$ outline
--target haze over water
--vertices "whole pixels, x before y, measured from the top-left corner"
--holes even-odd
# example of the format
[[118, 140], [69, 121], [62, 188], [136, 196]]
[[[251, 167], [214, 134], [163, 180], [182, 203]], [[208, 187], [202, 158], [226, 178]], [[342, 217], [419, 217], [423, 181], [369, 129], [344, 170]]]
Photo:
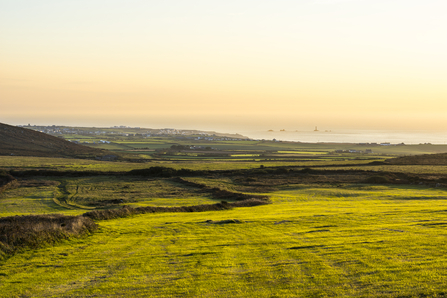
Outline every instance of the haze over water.
[[[391, 132], [383, 135], [372, 133], [367, 137], [359, 133], [353, 135], [353, 130], [447, 130], [447, 0], [237, 0], [215, 1], [194, 0], [148, 1], [90, 1], [16, 0], [0, 2], [0, 122], [16, 125], [29, 123], [82, 126], [103, 126], [124, 125], [146, 127], [168, 127], [235, 132], [237, 127], [247, 127], [246, 131], [288, 128], [301, 130], [310, 124], [332, 128], [333, 134], [281, 134], [272, 138], [308, 141], [421, 142], [446, 142], [441, 138], [417, 133], [417, 137]], [[340, 129], [347, 133], [336, 136]]]
[[348, 143], [384, 143], [388, 142], [392, 144], [398, 144], [402, 143], [409, 144], [419, 144], [423, 143], [440, 144], [447, 144], [447, 132], [435, 131], [405, 131], [373, 130], [348, 130], [341, 131], [337, 130], [337, 131], [283, 131], [275, 131], [271, 132], [265, 131], [245, 131], [239, 132], [243, 135], [251, 138], [258, 139], [290, 141], [306, 142], [310, 143], [323, 142]]

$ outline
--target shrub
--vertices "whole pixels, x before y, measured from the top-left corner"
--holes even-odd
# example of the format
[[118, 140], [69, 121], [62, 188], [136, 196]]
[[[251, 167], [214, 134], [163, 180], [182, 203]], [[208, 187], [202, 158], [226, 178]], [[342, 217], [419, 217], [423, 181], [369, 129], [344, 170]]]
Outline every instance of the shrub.
[[49, 215], [38, 215], [16, 216], [0, 218], [0, 251], [3, 255], [12, 254], [24, 248], [37, 248], [47, 244], [52, 244], [64, 239], [74, 236], [78, 236], [95, 231], [98, 227], [91, 219], [81, 216], [67, 216], [59, 214], [53, 214]]
[[[156, 166], [157, 167], [152, 167], [145, 169], [138, 169], [129, 171], [128, 174], [133, 175], [149, 176], [162, 177], [171, 177], [177, 175], [179, 171], [175, 170], [175, 169]], [[184, 169], [180, 170], [180, 171], [184, 172], [185, 170]]]
[[307, 167], [303, 169], [302, 168], [301, 172], [304, 173], [308, 174], [313, 172], [313, 170], [311, 168]]
[[13, 188], [19, 186], [19, 184], [17, 180], [7, 172], [5, 171], [0, 171], [0, 194], [7, 189]]
[[377, 176], [372, 176], [367, 178], [365, 181], [367, 183], [380, 184], [389, 183], [389, 179], [387, 177], [383, 176], [375, 175]]

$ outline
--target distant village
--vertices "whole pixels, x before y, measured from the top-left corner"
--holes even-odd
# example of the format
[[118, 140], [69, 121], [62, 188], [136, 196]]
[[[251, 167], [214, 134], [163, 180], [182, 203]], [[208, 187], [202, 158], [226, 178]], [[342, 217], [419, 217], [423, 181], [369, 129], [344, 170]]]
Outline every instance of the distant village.
[[[252, 141], [252, 139], [235, 134], [211, 133], [193, 130], [181, 130], [168, 128], [162, 129], [149, 129], [137, 127], [121, 126], [115, 126], [108, 128], [103, 128], [99, 129], [87, 127], [72, 127], [51, 125], [47, 126], [38, 126], [29, 124], [27, 125], [18, 125], [18, 127], [23, 127], [56, 136], [73, 135], [101, 136], [118, 137], [120, 136], [125, 137], [140, 137], [144, 138], [157, 137], [177, 137], [183, 139], [197, 140], [214, 141]], [[110, 141], [100, 140], [99, 143], [110, 143]], [[81, 143], [79, 140], [71, 141], [77, 143]], [[90, 142], [81, 142], [85, 144]]]
[[[32, 125], [16, 125], [22, 127], [34, 130], [55, 136], [62, 137], [74, 143], [81, 144], [109, 144], [112, 142], [108, 140], [84, 141], [75, 137], [77, 136], [87, 136], [122, 137], [135, 137], [140, 138], [163, 137], [173, 137], [177, 139], [189, 140], [212, 141], [270, 141], [262, 139], [252, 139], [236, 134], [230, 134], [211, 132], [206, 132], [195, 130], [182, 130], [170, 128], [158, 129], [151, 129], [138, 127], [122, 126], [114, 126], [105, 128], [83, 127], [73, 127], [53, 125], [44, 126]], [[381, 143], [359, 143], [355, 145], [372, 147], [377, 146], [405, 146], [405, 143], [393, 144], [389, 142]], [[374, 151], [369, 148], [364, 150], [351, 149], [347, 150], [336, 150], [335, 153], [353, 153], [370, 154]], [[272, 139], [273, 142], [284, 142], [280, 140]], [[74, 138], [69, 138], [69, 135], [73, 135]], [[425, 143], [429, 145], [430, 143]]]

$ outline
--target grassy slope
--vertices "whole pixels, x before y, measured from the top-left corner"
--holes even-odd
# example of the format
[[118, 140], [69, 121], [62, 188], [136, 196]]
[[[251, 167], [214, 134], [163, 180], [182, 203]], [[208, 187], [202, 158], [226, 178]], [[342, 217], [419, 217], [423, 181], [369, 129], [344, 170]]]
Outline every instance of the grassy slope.
[[66, 141], [60, 138], [25, 128], [21, 128], [0, 123], [0, 155], [36, 156], [50, 157], [87, 157], [92, 158], [92, 157], [105, 155], [112, 152], [106, 151], [79, 145]]
[[[361, 186], [347, 186], [343, 188], [325, 188], [302, 185], [292, 185], [276, 191], [272, 197], [275, 204], [251, 208], [241, 208], [229, 211], [196, 213], [143, 215], [130, 218], [99, 222], [101, 230], [90, 237], [63, 243], [59, 245], [17, 255], [6, 261], [0, 269], [1, 297], [31, 296], [36, 297], [117, 297], [145, 296], [152, 297], [289, 297], [293, 296], [318, 297], [404, 297], [432, 297], [447, 292], [445, 229], [447, 218], [445, 207], [447, 192], [443, 190], [413, 187]], [[220, 220], [239, 219], [246, 223], [221, 225], [204, 223], [208, 220]]]

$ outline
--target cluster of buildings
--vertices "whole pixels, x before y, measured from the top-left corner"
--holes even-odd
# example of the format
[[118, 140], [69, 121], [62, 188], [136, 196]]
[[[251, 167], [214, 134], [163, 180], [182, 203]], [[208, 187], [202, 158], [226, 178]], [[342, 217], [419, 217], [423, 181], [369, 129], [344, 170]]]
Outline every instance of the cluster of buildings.
[[[78, 135], [101, 136], [99, 135], [107, 136], [140, 137], [146, 138], [153, 137], [172, 136], [194, 140], [217, 141], [248, 141], [251, 139], [245, 138], [239, 138], [235, 137], [218, 135], [210, 133], [192, 130], [180, 130], [171, 128], [157, 129], [141, 129], [140, 127], [118, 126], [114, 126], [101, 131], [94, 128], [87, 128], [69, 127], [52, 125], [46, 126], [29, 125], [18, 125], [18, 127], [24, 127], [48, 134], [53, 135]], [[140, 131], [132, 131], [137, 129]], [[130, 129], [131, 131], [125, 131]]]
[[336, 150], [335, 153], [362, 153], [369, 154], [373, 153], [372, 149], [367, 149], [363, 151], [364, 150], [347, 149], [349, 150]]
[[[90, 142], [89, 141], [85, 141], [81, 142], [78, 138], [78, 140], [70, 140], [69, 138], [68, 142], [69, 141], [76, 144], [82, 144], [80, 143], [86, 144], [90, 144]], [[93, 141], [92, 144], [109, 144], [112, 142], [110, 141], [101, 140], [97, 141]]]
[[35, 126], [37, 125], [32, 126], [29, 124], [27, 125], [20, 125], [17, 127], [23, 127], [38, 131], [44, 133], [54, 135], [72, 134], [85, 135], [103, 135], [108, 134], [111, 132], [96, 130], [98, 131], [87, 130], [78, 128], [70, 127], [63, 127], [54, 125], [46, 126]]
[[211, 147], [195, 146], [190, 146], [189, 149], [192, 150], [218, 150], [218, 149]]
[[406, 144], [402, 143], [396, 144], [392, 144], [389, 142], [385, 142], [381, 143], [358, 143], [358, 145], [369, 146], [403, 146]]
[[251, 139], [240, 139], [236, 138], [218, 137], [196, 137], [193, 139], [198, 140], [215, 141], [248, 141]]
[[187, 132], [175, 129], [161, 129], [156, 133], [154, 134], [161, 135], [185, 135], [186, 133]]

